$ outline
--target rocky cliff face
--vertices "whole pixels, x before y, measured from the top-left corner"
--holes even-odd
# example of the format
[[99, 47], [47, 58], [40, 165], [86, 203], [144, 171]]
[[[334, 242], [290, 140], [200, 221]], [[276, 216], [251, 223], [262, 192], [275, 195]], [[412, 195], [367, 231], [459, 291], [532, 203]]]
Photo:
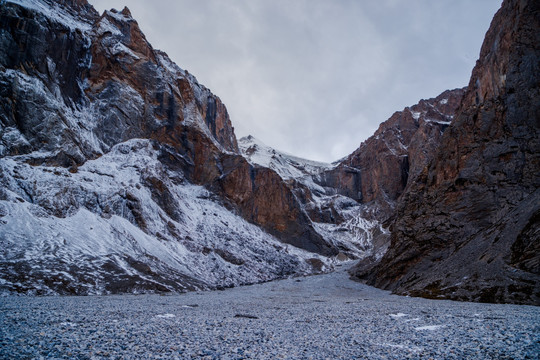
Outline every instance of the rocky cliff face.
[[367, 140], [354, 152], [346, 158], [334, 164], [319, 163], [299, 158], [270, 148], [251, 136], [240, 139], [239, 144], [244, 156], [254, 165], [274, 170], [285, 182], [294, 194], [312, 222], [317, 233], [338, 248], [341, 258], [363, 258], [366, 266], [371, 266], [381, 258], [389, 244], [389, 233], [383, 225], [392, 219], [396, 202], [399, 197], [418, 175], [422, 169], [434, 155], [443, 133], [453, 119], [464, 94], [464, 89], [457, 89], [444, 92], [435, 98], [421, 101], [417, 104], [395, 113], [386, 121], [382, 123], [374, 135]]
[[539, 298], [539, 156], [538, 5], [532, 1], [505, 0], [487, 35], [468, 88], [448, 91], [395, 113], [352, 154], [335, 164], [316, 163], [271, 149], [250, 136], [237, 141], [227, 111], [221, 100], [168, 58], [166, 54], [151, 47], [127, 8], [98, 14], [85, 0], [13, 0], [0, 4], [0, 248], [0, 292], [81, 294], [188, 290], [237, 285], [326, 270], [333, 261], [361, 259], [353, 275], [398, 293], [469, 300], [537, 303]]
[[[317, 234], [338, 250], [337, 257], [343, 260], [361, 258], [367, 256], [373, 252], [373, 240], [374, 234], [385, 233], [378, 219], [364, 216], [370, 209], [355, 198], [349, 195], [349, 190], [343, 187], [343, 177], [333, 183], [329, 183], [327, 174], [335, 169], [337, 165], [312, 161], [304, 159], [272, 149], [253, 137], [249, 136], [239, 140], [239, 146], [246, 159], [260, 171], [267, 172], [269, 168], [282, 179], [300, 205]], [[352, 189], [356, 192], [360, 190], [357, 188]]]
[[369, 279], [369, 283], [404, 294], [477, 301], [527, 303], [540, 304], [539, 237], [540, 189], [540, 65], [539, 61], [540, 27], [540, 4], [536, 1], [506, 0], [494, 18], [486, 37], [476, 66], [456, 117], [445, 132], [433, 160], [419, 171], [419, 175], [402, 196], [397, 209], [390, 249], [373, 272], [360, 271], [355, 275]]
[[382, 123], [374, 135], [361, 144], [359, 148], [332, 168], [325, 170], [317, 181], [324, 188], [349, 197], [363, 204], [363, 209], [358, 216], [370, 221], [375, 221], [380, 224], [385, 224], [380, 231], [373, 231], [370, 239], [372, 253], [360, 263], [362, 267], [370, 267], [379, 260], [389, 246], [389, 231], [386, 230], [395, 213], [395, 205], [400, 196], [415, 180], [421, 170], [434, 155], [444, 132], [453, 119], [464, 93], [464, 89], [456, 89], [444, 92], [435, 98], [424, 100], [399, 112], [395, 112], [388, 120]]
[[382, 123], [377, 131], [354, 152], [341, 162], [340, 166], [358, 170], [360, 177], [358, 181], [362, 201], [366, 202], [381, 201], [396, 201], [403, 192], [408, 183], [409, 179], [415, 177], [433, 154], [439, 143], [443, 133], [453, 119], [464, 92], [463, 88], [450, 91], [446, 91], [435, 98], [421, 101], [417, 104], [395, 113], [386, 121]]
[[[107, 11], [100, 16], [86, 1], [17, 1], [2, 3], [0, 10], [0, 236], [3, 250], [0, 256], [0, 272], [2, 291], [30, 293], [98, 293], [135, 291], [178, 291], [261, 281], [297, 273], [307, 273], [323, 269], [330, 260], [313, 253], [331, 256], [338, 252], [334, 245], [320, 236], [291, 190], [273, 170], [253, 167], [241, 156], [226, 108], [220, 100], [186, 71], [181, 69], [163, 53], [152, 48], [127, 9]], [[285, 247], [279, 239], [298, 247]]]

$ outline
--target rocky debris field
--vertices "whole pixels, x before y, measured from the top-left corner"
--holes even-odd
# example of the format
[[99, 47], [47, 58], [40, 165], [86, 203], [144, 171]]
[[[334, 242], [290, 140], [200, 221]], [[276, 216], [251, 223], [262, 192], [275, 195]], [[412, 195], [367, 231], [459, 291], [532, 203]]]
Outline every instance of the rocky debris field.
[[13, 296], [0, 298], [0, 359], [24, 358], [87, 359], [109, 358], [120, 359], [351, 359], [428, 359], [538, 359], [540, 352], [540, 307], [511, 305], [469, 303], [402, 297], [349, 280], [345, 267], [331, 274], [290, 279], [212, 292], [195, 292], [179, 295], [142, 295], [67, 297], [39, 297]]

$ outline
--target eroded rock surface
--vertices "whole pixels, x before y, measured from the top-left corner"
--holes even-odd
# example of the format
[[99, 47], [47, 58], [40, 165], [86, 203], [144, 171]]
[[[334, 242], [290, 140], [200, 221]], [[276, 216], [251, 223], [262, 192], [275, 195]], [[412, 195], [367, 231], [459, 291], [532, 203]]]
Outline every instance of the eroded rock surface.
[[445, 132], [434, 157], [401, 197], [397, 210], [390, 248], [374, 272], [358, 270], [357, 276], [367, 278], [371, 284], [404, 294], [488, 302], [540, 303], [539, 254], [537, 250], [539, 242], [540, 180], [540, 62], [540, 4], [536, 1], [506, 0], [495, 16], [486, 37], [468, 87], [456, 117]]

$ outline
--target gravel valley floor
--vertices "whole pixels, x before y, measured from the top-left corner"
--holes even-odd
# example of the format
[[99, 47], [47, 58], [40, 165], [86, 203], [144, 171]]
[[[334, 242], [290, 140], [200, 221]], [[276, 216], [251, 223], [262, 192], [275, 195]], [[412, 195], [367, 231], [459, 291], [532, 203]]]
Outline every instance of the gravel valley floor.
[[219, 291], [168, 295], [144, 295], [65, 297], [0, 297], [0, 359], [34, 359], [45, 358], [94, 359], [103, 358], [126, 359], [362, 359], [540, 359], [540, 307], [467, 303], [401, 297], [350, 281], [343, 267], [332, 274], [285, 280]]

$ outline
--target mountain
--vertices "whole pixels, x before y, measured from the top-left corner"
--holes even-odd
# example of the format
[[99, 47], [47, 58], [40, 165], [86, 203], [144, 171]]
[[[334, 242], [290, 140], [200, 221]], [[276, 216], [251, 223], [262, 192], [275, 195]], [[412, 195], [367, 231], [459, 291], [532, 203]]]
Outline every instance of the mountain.
[[372, 268], [359, 267], [354, 275], [372, 284], [400, 294], [471, 301], [540, 304], [540, 65], [539, 59], [540, 29], [540, 5], [538, 1], [505, 0], [495, 16], [487, 33], [465, 94], [454, 119], [445, 131], [432, 159], [421, 170], [399, 199], [391, 236], [391, 245], [379, 264]]
[[464, 93], [464, 89], [446, 90], [435, 98], [421, 101], [417, 104], [395, 113], [386, 121], [381, 124], [376, 132], [369, 138], [355, 151], [340, 163], [340, 166], [359, 170], [360, 175], [359, 186], [362, 201], [367, 203], [376, 201], [382, 204], [396, 201], [405, 189], [421, 170], [437, 148], [443, 133], [453, 120]]
[[225, 104], [194, 77], [149, 44], [127, 8], [98, 13], [84, 0], [11, 0], [0, 4], [0, 294], [94, 294], [181, 291], [219, 288], [332, 270], [333, 263], [358, 259], [352, 277], [400, 294], [461, 300], [539, 304], [540, 295], [539, 220], [540, 148], [538, 56], [540, 5], [531, 0], [505, 0], [490, 27], [468, 87], [451, 90], [396, 112], [352, 154], [331, 164], [310, 161], [273, 149], [250, 135], [237, 141]]
[[222, 102], [191, 75], [149, 44], [128, 9], [106, 11], [100, 16], [86, 1], [19, 0], [1, 3], [0, 9], [0, 178], [0, 288], [2, 293], [53, 294], [83, 294], [194, 290], [258, 282], [298, 274], [306, 274], [327, 270], [339, 250], [319, 234], [284, 180], [273, 170], [252, 165], [241, 155], [227, 111]]
[[348, 194], [363, 204], [365, 209], [362, 214], [364, 218], [381, 224], [381, 231], [372, 233], [371, 242], [372, 252], [364, 257], [357, 267], [368, 269], [378, 262], [387, 249], [390, 242], [390, 230], [389, 226], [393, 219], [397, 201], [404, 192], [413, 182], [420, 170], [434, 154], [445, 131], [453, 120], [464, 93], [464, 89], [446, 90], [435, 98], [428, 99], [394, 113], [388, 120], [382, 123], [374, 134], [360, 145], [360, 147], [324, 174], [324, 182], [340, 189], [342, 193]]
[[[98, 13], [85, 1], [15, 0], [4, 3], [0, 9], [0, 98], [0, 241], [4, 250], [0, 255], [0, 286], [2, 293], [51, 294], [89, 294], [194, 290], [238, 285], [329, 270], [334, 262], [353, 259], [380, 259], [388, 246], [389, 231], [383, 226], [398, 193], [388, 196], [388, 189], [403, 190], [410, 156], [413, 167], [418, 156], [403, 148], [409, 146], [420, 154], [429, 153], [431, 146], [411, 145], [415, 134], [419, 141], [436, 142], [450, 120], [460, 90], [451, 91], [395, 114], [360, 150], [339, 163], [325, 165], [273, 150], [250, 136], [237, 142], [227, 110], [221, 100], [198, 82], [195, 77], [172, 62], [165, 53], [152, 48], [127, 8]], [[401, 172], [395, 180], [391, 171], [377, 174], [376, 166], [392, 170], [397, 163]], [[386, 181], [378, 190], [366, 185]]]
[[381, 124], [375, 134], [362, 143], [358, 149], [344, 159], [331, 164], [315, 162], [284, 153], [267, 146], [252, 136], [239, 139], [239, 147], [245, 158], [254, 165], [273, 169], [284, 179], [295, 194], [319, 233], [338, 247], [342, 256], [346, 256], [351, 259], [359, 258], [370, 264], [379, 260], [385, 252], [389, 244], [389, 232], [386, 228], [394, 213], [395, 205], [399, 197], [433, 155], [445, 130], [453, 119], [464, 93], [464, 89], [446, 90], [435, 98], [420, 101], [419, 103], [394, 113], [389, 119]]

